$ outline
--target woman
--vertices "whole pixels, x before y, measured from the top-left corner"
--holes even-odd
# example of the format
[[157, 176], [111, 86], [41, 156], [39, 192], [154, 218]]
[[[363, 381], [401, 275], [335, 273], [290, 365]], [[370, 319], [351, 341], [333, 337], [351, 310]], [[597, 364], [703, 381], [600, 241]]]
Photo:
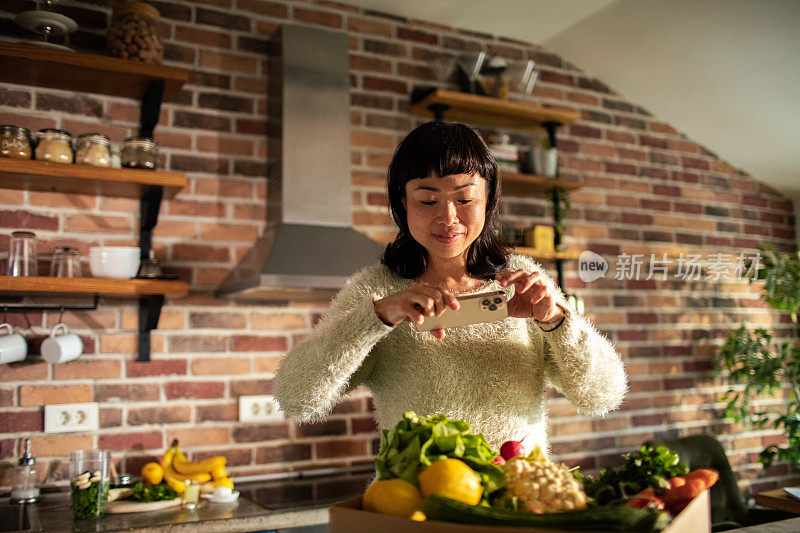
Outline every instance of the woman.
[[[304, 422], [328, 414], [343, 395], [364, 383], [373, 393], [377, 422], [382, 429], [393, 427], [407, 410], [423, 414], [442, 413], [453, 419], [465, 419], [497, 449], [505, 440], [527, 437], [526, 446], [541, 445], [547, 451], [545, 399], [545, 380], [549, 380], [584, 413], [601, 414], [618, 406], [626, 389], [623, 365], [613, 346], [567, 304], [565, 297], [537, 263], [523, 256], [508, 254], [500, 239], [499, 190], [496, 164], [480, 135], [468, 125], [435, 121], [418, 126], [399, 144], [389, 168], [388, 192], [391, 211], [400, 232], [387, 247], [382, 262], [357, 273], [333, 301], [332, 306], [307, 339], [288, 353], [277, 372], [275, 394], [284, 412]], [[507, 293], [509, 317], [502, 321], [421, 332], [414, 326], [433, 316], [440, 316], [446, 308], [459, 309], [458, 296], [490, 290], [503, 290]]]

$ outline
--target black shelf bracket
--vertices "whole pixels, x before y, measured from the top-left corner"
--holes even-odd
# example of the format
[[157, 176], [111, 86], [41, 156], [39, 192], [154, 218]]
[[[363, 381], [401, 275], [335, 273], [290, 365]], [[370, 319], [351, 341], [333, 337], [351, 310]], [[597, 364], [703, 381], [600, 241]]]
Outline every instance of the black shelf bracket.
[[444, 112], [451, 108], [449, 105], [441, 103], [436, 103], [428, 106], [428, 110], [432, 112], [434, 116], [434, 120], [439, 121], [444, 120]]
[[157, 327], [164, 300], [164, 295], [150, 295], [140, 297], [139, 302], [139, 331], [138, 354], [138, 361], [143, 362], [149, 362], [151, 351], [151, 331]]
[[141, 104], [139, 136], [152, 139], [155, 128], [158, 122], [163, 96], [165, 84], [164, 80], [151, 80], [146, 90]]
[[148, 259], [152, 245], [152, 230], [157, 224], [163, 192], [163, 187], [159, 186], [155, 186], [150, 188], [146, 194], [140, 199], [140, 228], [139, 245], [141, 252], [139, 257], [143, 260]]
[[[557, 128], [562, 125], [557, 122], [546, 122], [542, 124], [547, 133], [549, 142], [551, 147], [557, 148]], [[557, 222], [561, 217], [561, 192], [557, 187], [553, 187], [551, 196], [554, 210], [553, 217]], [[557, 283], [560, 289], [566, 294], [564, 283], [564, 260], [556, 257], [555, 262], [557, 277]], [[556, 225], [554, 228], [554, 246], [555, 250], [559, 249], [562, 242], [562, 237], [560, 228]], [[559, 172], [557, 164], [555, 178], [559, 178]]]

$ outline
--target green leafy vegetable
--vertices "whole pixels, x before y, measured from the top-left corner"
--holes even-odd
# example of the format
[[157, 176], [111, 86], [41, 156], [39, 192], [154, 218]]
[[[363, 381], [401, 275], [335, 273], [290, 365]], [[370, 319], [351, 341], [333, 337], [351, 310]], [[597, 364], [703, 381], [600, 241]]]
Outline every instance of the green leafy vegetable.
[[394, 428], [382, 431], [381, 448], [375, 461], [378, 480], [400, 478], [418, 487], [418, 474], [432, 463], [442, 458], [456, 458], [467, 464], [480, 476], [483, 487], [483, 495], [480, 505], [489, 505], [490, 494], [503, 487], [505, 482], [505, 472], [491, 461], [499, 454], [488, 445], [483, 436], [470, 433], [471, 427], [466, 421], [453, 421], [442, 415], [420, 416], [413, 412], [407, 412]]
[[583, 483], [586, 494], [598, 505], [604, 505], [621, 503], [648, 487], [652, 487], [657, 494], [669, 488], [668, 479], [688, 473], [689, 469], [684, 463], [680, 463], [680, 458], [675, 452], [664, 446], [654, 447], [643, 445], [638, 452], [624, 454], [625, 462], [618, 472], [611, 467], [607, 467], [602, 470], [598, 479], [594, 480], [591, 476], [584, 476], [577, 472], [575, 474], [576, 478]]
[[172, 500], [178, 496], [178, 493], [167, 485], [162, 483], [157, 485], [146, 485], [140, 481], [133, 485], [131, 499], [141, 502], [151, 502], [168, 500]]
[[109, 486], [107, 480], [93, 481], [88, 487], [81, 489], [75, 483], [71, 483], [71, 493], [74, 518], [78, 519], [84, 519], [95, 518], [103, 516], [107, 502]]

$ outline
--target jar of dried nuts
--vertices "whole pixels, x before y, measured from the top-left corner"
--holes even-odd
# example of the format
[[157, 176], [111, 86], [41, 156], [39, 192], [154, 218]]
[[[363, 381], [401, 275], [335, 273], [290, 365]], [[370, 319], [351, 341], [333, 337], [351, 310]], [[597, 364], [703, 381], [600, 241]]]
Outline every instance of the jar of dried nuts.
[[25, 128], [12, 125], [0, 125], [0, 155], [6, 157], [24, 159], [30, 159], [32, 155], [29, 130]]
[[112, 19], [107, 38], [107, 48], [110, 56], [152, 63], [161, 63], [163, 59], [163, 44], [158, 32], [159, 13], [156, 8], [143, 2], [133, 1], [122, 1], [115, 4]]
[[79, 164], [84, 164], [107, 167], [111, 165], [110, 146], [109, 138], [105, 134], [91, 133], [82, 134], [77, 137], [76, 144], [75, 162]]
[[63, 130], [51, 128], [40, 129], [36, 136], [38, 141], [35, 152], [35, 159], [68, 164], [73, 163], [72, 139], [70, 134]]

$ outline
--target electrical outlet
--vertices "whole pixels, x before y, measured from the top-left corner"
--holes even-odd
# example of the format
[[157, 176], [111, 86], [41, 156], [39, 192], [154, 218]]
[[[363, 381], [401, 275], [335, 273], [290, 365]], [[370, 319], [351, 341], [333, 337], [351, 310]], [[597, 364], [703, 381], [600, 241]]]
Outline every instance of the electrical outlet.
[[98, 403], [89, 403], [79, 404], [63, 404], [45, 405], [45, 433], [59, 433], [89, 431], [93, 431], [98, 430], [99, 424], [99, 408]]
[[254, 395], [250, 396], [239, 396], [239, 422], [263, 422], [283, 420], [284, 415], [274, 397], [270, 395]]

